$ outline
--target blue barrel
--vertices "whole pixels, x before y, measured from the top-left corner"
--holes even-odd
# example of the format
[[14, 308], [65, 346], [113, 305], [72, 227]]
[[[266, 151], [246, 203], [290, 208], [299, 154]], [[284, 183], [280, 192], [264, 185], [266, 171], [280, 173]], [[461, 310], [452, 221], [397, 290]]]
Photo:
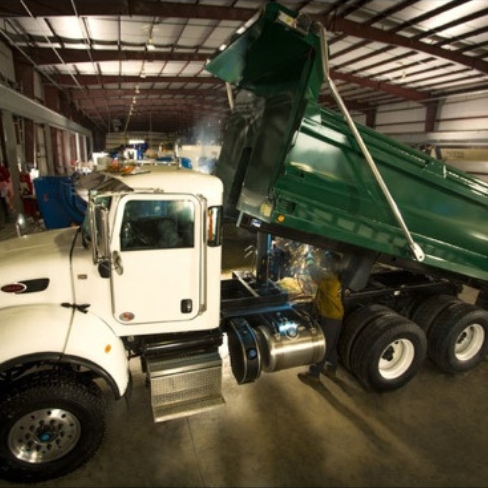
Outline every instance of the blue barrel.
[[74, 188], [72, 177], [68, 176], [43, 176], [34, 179], [33, 183], [35, 190], [39, 209], [45, 225], [46, 229], [52, 229], [68, 227], [72, 225], [80, 225], [83, 221], [86, 208], [86, 203], [76, 192]]

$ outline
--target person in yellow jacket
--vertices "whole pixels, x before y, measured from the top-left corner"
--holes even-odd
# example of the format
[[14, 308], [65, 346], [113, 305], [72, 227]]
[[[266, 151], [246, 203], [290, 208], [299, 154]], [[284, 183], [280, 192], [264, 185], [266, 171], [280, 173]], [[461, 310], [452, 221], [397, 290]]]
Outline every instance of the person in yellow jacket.
[[341, 280], [342, 260], [339, 254], [328, 251], [323, 254], [319, 267], [312, 258], [308, 258], [307, 266], [311, 279], [316, 283], [317, 287], [313, 305], [315, 314], [319, 316], [319, 322], [326, 338], [326, 350], [323, 359], [319, 362], [310, 366], [307, 372], [298, 373], [299, 379], [307, 383], [319, 383], [321, 372], [330, 376], [335, 375], [338, 364], [337, 344], [341, 330], [344, 313], [343, 294]]

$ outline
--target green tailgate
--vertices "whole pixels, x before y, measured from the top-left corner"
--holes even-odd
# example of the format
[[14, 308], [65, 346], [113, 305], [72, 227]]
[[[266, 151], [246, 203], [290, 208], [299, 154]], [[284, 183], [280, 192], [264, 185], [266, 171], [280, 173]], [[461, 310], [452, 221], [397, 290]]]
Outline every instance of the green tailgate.
[[[413, 260], [408, 243], [359, 147], [342, 115], [320, 107], [316, 101], [322, 82], [320, 42], [315, 25], [305, 34], [279, 19], [280, 13], [292, 17], [297, 15], [274, 2], [268, 5], [254, 25], [211, 60], [207, 67], [210, 72], [239, 88], [234, 110], [227, 124], [216, 172], [224, 182], [226, 205], [260, 220], [278, 226], [344, 243], [407, 260]], [[368, 128], [356, 125], [414, 240], [426, 254], [423, 264], [488, 282], [488, 185], [482, 181]]]

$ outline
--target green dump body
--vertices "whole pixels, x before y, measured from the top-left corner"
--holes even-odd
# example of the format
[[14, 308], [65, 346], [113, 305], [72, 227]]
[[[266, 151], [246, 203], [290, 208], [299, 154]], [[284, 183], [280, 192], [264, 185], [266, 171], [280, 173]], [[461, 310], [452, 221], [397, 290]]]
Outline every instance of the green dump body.
[[[225, 129], [221, 152], [216, 167], [217, 175], [223, 180], [225, 205], [265, 223], [273, 224], [273, 229], [293, 229], [298, 235], [317, 236], [388, 256], [401, 262], [415, 261], [407, 239], [343, 115], [319, 106], [317, 98], [324, 79], [319, 28], [279, 4], [267, 4], [257, 21], [207, 63], [207, 70], [237, 88], [234, 109]], [[415, 243], [420, 246], [425, 256], [419, 268], [442, 270], [476, 282], [488, 282], [488, 186], [485, 182], [357, 123], [357, 128]]]

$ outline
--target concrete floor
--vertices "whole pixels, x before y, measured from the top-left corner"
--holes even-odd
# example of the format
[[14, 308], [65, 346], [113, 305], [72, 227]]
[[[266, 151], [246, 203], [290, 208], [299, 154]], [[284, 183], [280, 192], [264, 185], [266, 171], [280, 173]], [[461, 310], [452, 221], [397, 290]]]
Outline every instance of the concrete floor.
[[[148, 390], [137, 363], [133, 363], [134, 389], [130, 402], [109, 400], [108, 431], [104, 443], [93, 459], [83, 468], [63, 478], [34, 485], [41, 487], [323, 487], [488, 487], [488, 422], [486, 416], [488, 396], [488, 361], [466, 374], [450, 376], [440, 372], [428, 360], [417, 376], [402, 389], [384, 394], [366, 393], [352, 376], [341, 367], [335, 380], [323, 377], [321, 385], [315, 389], [301, 383], [295, 375], [304, 368], [263, 374], [255, 384], [238, 385], [232, 376], [228, 357], [224, 346], [223, 393], [227, 404], [216, 409], [189, 417], [160, 423], [153, 423]], [[247, 264], [234, 253], [229, 256], [229, 250], [249, 243], [236, 232], [224, 241], [224, 270]], [[0, 480], [0, 487], [21, 486]], [[0, 239], [12, 231], [8, 229], [0, 231]]]

